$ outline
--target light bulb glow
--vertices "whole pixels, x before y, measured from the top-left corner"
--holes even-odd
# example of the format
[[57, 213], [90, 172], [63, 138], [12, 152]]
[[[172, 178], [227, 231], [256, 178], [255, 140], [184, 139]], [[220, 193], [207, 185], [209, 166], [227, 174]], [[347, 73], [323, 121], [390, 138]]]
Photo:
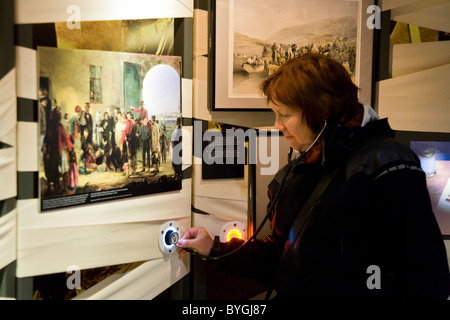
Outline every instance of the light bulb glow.
[[234, 228], [228, 231], [226, 240], [228, 243], [231, 239], [235, 238], [242, 239], [242, 233], [238, 228]]

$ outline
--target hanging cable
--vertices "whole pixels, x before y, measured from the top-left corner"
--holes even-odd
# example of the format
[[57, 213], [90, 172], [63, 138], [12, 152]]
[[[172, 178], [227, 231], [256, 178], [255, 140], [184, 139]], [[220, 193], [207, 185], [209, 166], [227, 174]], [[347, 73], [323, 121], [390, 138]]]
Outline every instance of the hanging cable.
[[209, 256], [201, 254], [189, 248], [180, 248], [186, 251], [196, 255], [203, 259], [212, 261], [216, 261], [234, 254], [253, 241], [262, 229], [269, 217], [274, 207], [278, 200], [285, 185], [286, 180], [292, 168], [302, 160], [305, 156], [312, 148], [316, 143], [323, 133], [327, 125], [327, 121], [326, 120], [323, 127], [315, 139], [308, 148], [295, 159], [293, 161], [291, 158], [293, 151], [292, 146], [290, 149], [288, 158], [289, 162], [288, 167], [281, 181], [280, 185], [274, 198], [271, 202], [271, 204], [265, 216], [257, 229], [250, 238], [237, 248], [232, 251], [222, 255], [218, 256]]

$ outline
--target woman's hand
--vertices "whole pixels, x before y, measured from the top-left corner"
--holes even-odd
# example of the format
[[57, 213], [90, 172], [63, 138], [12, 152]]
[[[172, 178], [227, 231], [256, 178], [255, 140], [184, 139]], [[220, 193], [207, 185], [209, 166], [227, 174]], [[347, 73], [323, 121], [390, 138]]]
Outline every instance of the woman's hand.
[[[177, 246], [181, 248], [189, 248], [202, 255], [208, 256], [210, 252], [213, 245], [214, 240], [208, 232], [205, 227], [194, 227], [187, 230], [180, 240], [178, 241]], [[183, 249], [180, 253], [181, 257], [187, 252]]]

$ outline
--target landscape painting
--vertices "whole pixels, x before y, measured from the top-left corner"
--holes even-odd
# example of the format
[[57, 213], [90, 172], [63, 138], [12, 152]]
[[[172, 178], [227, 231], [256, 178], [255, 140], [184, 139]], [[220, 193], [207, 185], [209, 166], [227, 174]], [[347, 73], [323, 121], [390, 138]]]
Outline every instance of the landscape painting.
[[230, 35], [233, 45], [229, 54], [232, 54], [232, 75], [231, 96], [236, 97], [259, 97], [259, 84], [269, 75], [289, 59], [300, 56], [308, 52], [317, 52], [331, 57], [344, 65], [354, 80], [356, 74], [358, 21], [359, 1], [323, 0], [287, 0], [283, 1], [271, 0], [235, 0], [230, 2]]

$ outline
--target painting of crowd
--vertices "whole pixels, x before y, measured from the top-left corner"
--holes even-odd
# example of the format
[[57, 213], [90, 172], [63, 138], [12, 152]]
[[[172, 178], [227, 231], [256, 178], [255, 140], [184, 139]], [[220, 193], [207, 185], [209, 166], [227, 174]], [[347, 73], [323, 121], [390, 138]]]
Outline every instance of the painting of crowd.
[[[165, 124], [159, 122], [155, 115], [149, 116], [143, 101], [139, 107], [129, 106], [128, 112], [118, 107], [107, 108], [105, 112], [97, 111], [91, 115], [91, 103], [87, 102], [82, 105], [74, 106], [72, 114], [62, 112], [55, 98], [51, 100], [45, 90], [40, 90], [39, 110], [40, 133], [43, 170], [46, 180], [46, 193], [42, 196], [51, 197], [69, 195], [74, 194], [79, 186], [80, 175], [88, 175], [94, 173], [114, 173], [125, 179], [132, 179], [139, 176], [155, 176], [159, 174], [161, 164], [171, 161], [172, 157], [169, 153], [174, 146], [181, 141], [181, 118], [176, 119], [176, 123], [170, 131], [171, 141]], [[181, 179], [181, 165], [171, 164], [175, 179]]]
[[[301, 46], [295, 43], [291, 44], [286, 44], [274, 42], [272, 45], [264, 45], [261, 56], [256, 55], [248, 58], [246, 62], [244, 62], [242, 66], [248, 73], [261, 71], [265, 71], [269, 75], [288, 60], [292, 58], [297, 57], [309, 52], [320, 53], [328, 56], [341, 63], [348, 71], [352, 78], [355, 74], [356, 68], [356, 49], [354, 45], [349, 45], [346, 38], [341, 40], [334, 40], [333, 42], [321, 43], [311, 43]], [[246, 66], [251, 66], [251, 69], [247, 69]]]

